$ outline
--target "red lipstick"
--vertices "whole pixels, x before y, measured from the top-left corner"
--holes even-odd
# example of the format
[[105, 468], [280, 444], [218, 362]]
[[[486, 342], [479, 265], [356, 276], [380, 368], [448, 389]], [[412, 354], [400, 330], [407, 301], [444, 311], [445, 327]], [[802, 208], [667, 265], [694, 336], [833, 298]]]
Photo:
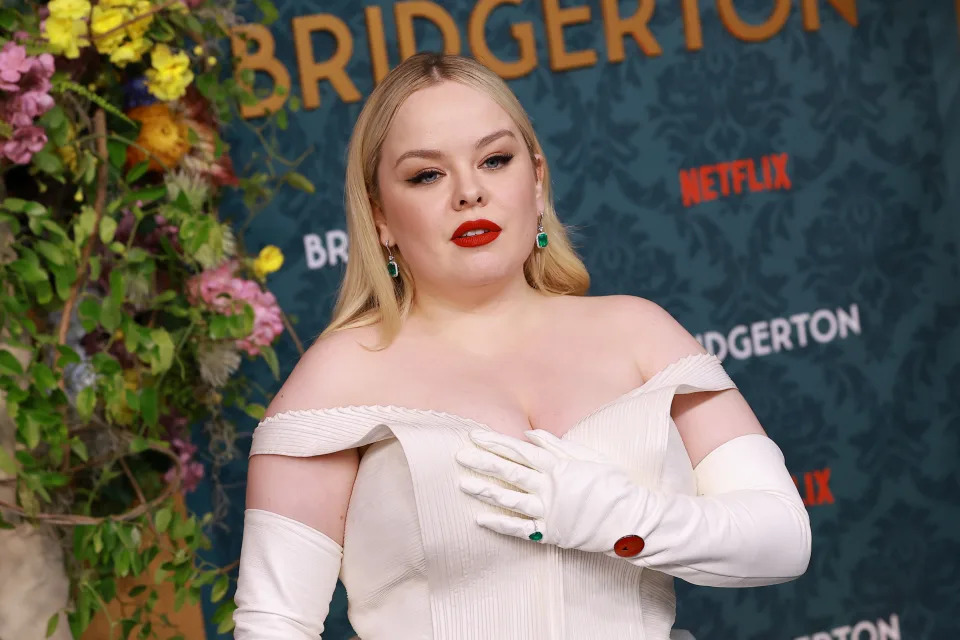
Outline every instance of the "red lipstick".
[[[500, 235], [501, 229], [498, 225], [488, 220], [482, 219], [463, 222], [454, 232], [451, 238], [452, 241], [459, 246], [467, 248], [476, 247], [488, 244], [496, 239]], [[463, 235], [472, 231], [481, 231], [483, 232], [469, 235]]]

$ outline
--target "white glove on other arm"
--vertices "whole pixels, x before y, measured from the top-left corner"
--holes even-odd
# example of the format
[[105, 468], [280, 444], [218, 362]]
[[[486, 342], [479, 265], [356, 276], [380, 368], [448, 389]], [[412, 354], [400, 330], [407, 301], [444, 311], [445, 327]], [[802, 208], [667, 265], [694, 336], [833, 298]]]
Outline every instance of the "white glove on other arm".
[[458, 451], [457, 460], [466, 467], [514, 486], [522, 491], [511, 490], [484, 478], [466, 476], [461, 479], [462, 490], [484, 502], [516, 512], [525, 518], [485, 512], [477, 517], [478, 524], [496, 532], [568, 548], [603, 553], [701, 585], [732, 587], [760, 586], [786, 582], [803, 574], [809, 562], [811, 539], [809, 517], [786, 467], [779, 447], [765, 435], [753, 434], [734, 438], [711, 452], [694, 470], [700, 496], [669, 494], [636, 485], [622, 468], [604, 459], [598, 452], [539, 430], [525, 432], [530, 443], [489, 430], [475, 430], [469, 435], [480, 448]]
[[233, 616], [235, 624], [234, 639], [239, 640], [319, 640], [339, 574], [342, 556], [341, 546], [318, 530], [295, 520], [265, 510], [247, 509], [244, 515], [244, 529], [235, 602], [238, 606]]

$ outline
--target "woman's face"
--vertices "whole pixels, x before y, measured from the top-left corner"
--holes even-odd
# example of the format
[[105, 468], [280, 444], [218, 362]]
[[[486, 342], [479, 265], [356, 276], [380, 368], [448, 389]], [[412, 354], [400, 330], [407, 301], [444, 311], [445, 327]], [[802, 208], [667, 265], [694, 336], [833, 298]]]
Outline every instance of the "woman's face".
[[486, 94], [459, 83], [448, 81], [414, 92], [399, 108], [385, 139], [378, 168], [380, 202], [373, 206], [381, 241], [398, 246], [420, 289], [489, 285], [522, 274], [522, 265], [534, 247], [538, 214], [543, 209], [540, 160], [535, 167], [520, 133], [510, 116]]

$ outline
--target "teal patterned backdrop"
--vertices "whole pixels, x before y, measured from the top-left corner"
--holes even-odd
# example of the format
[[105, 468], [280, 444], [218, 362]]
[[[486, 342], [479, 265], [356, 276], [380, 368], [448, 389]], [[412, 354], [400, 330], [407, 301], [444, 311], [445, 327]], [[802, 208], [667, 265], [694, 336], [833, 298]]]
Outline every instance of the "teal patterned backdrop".
[[[960, 637], [960, 305], [960, 56], [956, 9], [949, 0], [719, 0], [619, 2], [620, 16], [653, 8], [648, 30], [661, 52], [649, 56], [630, 35], [623, 38], [623, 61], [611, 62], [603, 11], [618, 7], [616, 0], [511, 0], [492, 10], [484, 30], [492, 54], [508, 62], [520, 56], [510, 25], [531, 24], [537, 62], [528, 73], [508, 81], [531, 115], [551, 165], [558, 209], [593, 277], [592, 294], [628, 293], [651, 298], [665, 307], [717, 354], [782, 450], [812, 517], [814, 541], [810, 571], [796, 582], [768, 588], [725, 590], [678, 584], [678, 627], [692, 630], [698, 640], [844, 640], [943, 639]], [[308, 342], [325, 326], [342, 271], [345, 242], [342, 186], [347, 139], [363, 101], [346, 102], [328, 81], [317, 82], [320, 107], [298, 111], [280, 135], [287, 156], [313, 150], [300, 169], [317, 186], [314, 194], [290, 191], [253, 220], [246, 233], [250, 248], [276, 243], [288, 261], [271, 287]], [[354, 46], [345, 70], [362, 97], [370, 93], [373, 77], [365, 7], [381, 7], [389, 64], [399, 63], [395, 8], [432, 5], [348, 0], [287, 0], [271, 29], [278, 58], [291, 75], [293, 95], [303, 98], [291, 21], [299, 16], [328, 13], [346, 24]], [[193, 508], [227, 512], [226, 527], [216, 530], [212, 558], [225, 565], [239, 557], [247, 449], [253, 425], [247, 418], [236, 460], [218, 469], [223, 487], [207, 485], [189, 497]], [[469, 55], [468, 22], [478, 1], [443, 2]], [[597, 60], [572, 69], [552, 70], [550, 44], [569, 52], [593, 50]], [[338, 591], [324, 638], [350, 638], [342, 589]], [[442, 48], [439, 29], [421, 18], [414, 28], [418, 50]], [[318, 31], [309, 43], [316, 61], [329, 59], [337, 48], [332, 34]], [[232, 141], [234, 157], [246, 161], [256, 144], [249, 132], [237, 126]], [[298, 353], [288, 336], [278, 348], [283, 375], [292, 369]], [[769, 36], [748, 41], [749, 26], [782, 21]], [[280, 386], [264, 369], [253, 372], [269, 393]], [[547, 35], [559, 15], [579, 21]], [[224, 214], [244, 217], [242, 202], [228, 202]], [[730, 9], [745, 23], [731, 31]]]

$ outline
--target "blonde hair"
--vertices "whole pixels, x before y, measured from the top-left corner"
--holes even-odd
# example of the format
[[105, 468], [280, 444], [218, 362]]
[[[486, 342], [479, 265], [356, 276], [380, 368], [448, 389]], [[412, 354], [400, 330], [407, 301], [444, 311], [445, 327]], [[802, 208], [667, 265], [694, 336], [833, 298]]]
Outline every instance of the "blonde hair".
[[[396, 112], [409, 95], [416, 91], [446, 81], [457, 82], [484, 92], [502, 107], [517, 125], [531, 157], [544, 154], [527, 114], [513, 93], [501, 78], [477, 61], [462, 56], [421, 53], [409, 58], [390, 71], [371, 93], [358, 118], [349, 143], [345, 184], [345, 202], [349, 243], [347, 265], [331, 321], [319, 337], [344, 329], [380, 324], [380, 349], [388, 346], [396, 336], [411, 307], [415, 284], [409, 271], [398, 255], [399, 277], [394, 279], [387, 273], [385, 248], [380, 244], [371, 203], [379, 200], [377, 173], [383, 143]], [[544, 203], [542, 224], [549, 237], [549, 248], [534, 250], [524, 263], [524, 272], [530, 287], [552, 295], [584, 295], [589, 287], [589, 276], [585, 267], [572, 248], [563, 224], [558, 220], [553, 204], [547, 163], [544, 158], [542, 192]]]

